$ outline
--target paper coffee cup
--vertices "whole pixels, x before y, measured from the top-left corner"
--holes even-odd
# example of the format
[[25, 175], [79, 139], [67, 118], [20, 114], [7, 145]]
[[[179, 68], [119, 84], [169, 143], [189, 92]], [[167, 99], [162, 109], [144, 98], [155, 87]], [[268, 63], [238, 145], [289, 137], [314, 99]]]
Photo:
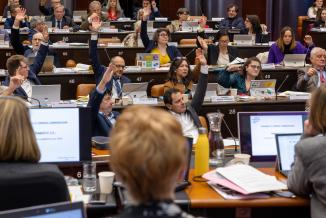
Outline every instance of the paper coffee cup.
[[189, 99], [189, 95], [187, 94], [183, 94], [183, 102], [186, 103], [187, 103]]
[[129, 97], [128, 96], [124, 96], [123, 98], [122, 96], [122, 105], [125, 106], [129, 104]]
[[235, 154], [234, 157], [234, 164], [244, 164], [249, 165], [251, 155], [247, 154]]
[[99, 179], [100, 189], [100, 193], [103, 193], [108, 194], [112, 192], [113, 182], [115, 174], [114, 172], [105, 171], [103, 172], [98, 173]]
[[235, 89], [230, 89], [230, 95], [233, 96], [237, 96], [237, 91], [239, 90]]

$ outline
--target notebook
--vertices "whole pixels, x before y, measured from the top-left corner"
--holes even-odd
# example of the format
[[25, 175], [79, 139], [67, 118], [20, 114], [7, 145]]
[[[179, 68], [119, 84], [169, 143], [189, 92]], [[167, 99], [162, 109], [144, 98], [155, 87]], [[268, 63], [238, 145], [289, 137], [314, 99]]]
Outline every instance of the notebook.
[[254, 35], [244, 34], [235, 34], [233, 40], [234, 43], [236, 43], [236, 45], [253, 45], [255, 41]]
[[250, 86], [250, 94], [251, 96], [260, 97], [274, 97], [275, 95], [275, 93], [276, 79], [271, 79], [267, 80], [252, 80]]
[[256, 162], [262, 162], [275, 161], [277, 154], [276, 142], [275, 137], [276, 134], [294, 134], [303, 133], [303, 129], [304, 123], [308, 116], [308, 112], [302, 111], [281, 111], [277, 112], [238, 112], [238, 130], [240, 143], [241, 153], [250, 154], [251, 156], [251, 161]]
[[295, 146], [300, 139], [300, 138], [302, 134], [300, 133], [293, 133], [289, 134], [275, 134], [277, 151], [278, 163], [278, 168], [280, 173], [287, 177], [288, 175], [291, 171], [291, 166], [294, 161]]
[[[46, 56], [45, 61], [44, 59], [43, 65], [40, 72], [52, 72], [54, 67], [54, 56]], [[32, 65], [34, 62], [36, 57], [30, 57], [26, 58], [28, 59], [28, 65]]]
[[61, 202], [59, 203], [58, 203], [43, 205], [17, 209], [5, 211], [1, 211], [0, 213], [0, 217], [3, 218], [19, 217], [40, 218], [38, 217], [47, 218], [60, 218], [64, 217], [75, 218], [85, 218], [86, 216], [83, 207], [83, 203], [81, 202]]
[[283, 63], [285, 67], [303, 67], [305, 66], [305, 62], [306, 54], [285, 54], [283, 61]]
[[[61, 86], [60, 84], [57, 84], [53, 85], [32, 85], [32, 104], [38, 104], [38, 102], [36, 101], [39, 100], [40, 105], [46, 105], [52, 102], [59, 102], [61, 98], [60, 99], [61, 91]], [[37, 100], [33, 100], [36, 99], [37, 99]]]

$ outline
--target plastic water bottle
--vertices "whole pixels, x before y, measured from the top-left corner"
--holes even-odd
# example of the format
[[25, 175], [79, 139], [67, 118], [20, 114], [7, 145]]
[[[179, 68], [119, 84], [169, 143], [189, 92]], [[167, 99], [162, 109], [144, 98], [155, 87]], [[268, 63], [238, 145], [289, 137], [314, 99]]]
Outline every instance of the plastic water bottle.
[[96, 184], [97, 186], [96, 177], [96, 163], [94, 162], [87, 162], [83, 164], [83, 188], [84, 192], [92, 192], [96, 191]]
[[209, 143], [207, 135], [207, 131], [206, 128], [200, 127], [199, 130], [199, 135], [197, 143], [195, 149], [195, 176], [200, 176], [209, 171]]

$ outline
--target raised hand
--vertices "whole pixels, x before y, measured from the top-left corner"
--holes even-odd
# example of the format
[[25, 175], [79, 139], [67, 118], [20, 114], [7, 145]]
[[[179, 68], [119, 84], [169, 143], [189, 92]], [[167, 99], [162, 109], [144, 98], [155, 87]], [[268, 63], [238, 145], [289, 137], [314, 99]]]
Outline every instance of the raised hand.
[[155, 1], [152, 1], [151, 4], [152, 7], [155, 11], [157, 9], [157, 5]]
[[309, 46], [313, 45], [313, 40], [311, 36], [309, 35], [305, 35], [304, 40], [305, 43]]
[[95, 32], [99, 31], [100, 28], [102, 24], [102, 22], [98, 20], [94, 20], [96, 21], [92, 21], [90, 28], [90, 30], [95, 31]]
[[208, 46], [206, 42], [202, 37], [198, 36], [197, 35], [197, 39], [199, 43], [200, 44], [202, 49], [203, 49], [206, 54], [207, 52]]
[[48, 27], [45, 25], [42, 32], [44, 40], [45, 43], [46, 41], [46, 44], [49, 40], [49, 38]]
[[24, 80], [24, 77], [20, 75], [17, 75], [10, 77], [9, 88], [8, 86], [8, 91], [11, 93], [17, 89], [19, 87], [20, 87]]
[[317, 70], [316, 69], [311, 67], [311, 69], [310, 67], [306, 73], [306, 75], [310, 77], [314, 75], [315, 74], [317, 74]]
[[196, 48], [196, 59], [198, 59], [202, 66], [203, 65], [207, 65], [207, 61], [204, 54], [202, 49], [198, 48], [197, 50]]
[[46, 4], [46, 0], [40, 0], [40, 5], [43, 6]]
[[17, 7], [16, 12], [15, 20], [18, 20], [19, 22], [24, 20], [25, 18], [26, 13], [26, 9], [24, 8], [18, 8]]
[[114, 71], [117, 68], [112, 64], [110, 64], [107, 68], [97, 88], [102, 92], [105, 90], [106, 86], [106, 85], [112, 78]]

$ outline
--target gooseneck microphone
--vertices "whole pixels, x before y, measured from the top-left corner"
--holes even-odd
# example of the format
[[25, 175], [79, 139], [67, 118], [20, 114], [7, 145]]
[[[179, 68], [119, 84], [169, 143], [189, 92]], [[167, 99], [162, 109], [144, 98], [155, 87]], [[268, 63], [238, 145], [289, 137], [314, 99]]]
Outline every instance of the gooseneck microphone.
[[277, 89], [275, 95], [275, 100], [279, 99], [278, 98], [278, 93], [279, 91], [283, 86], [289, 77], [289, 74], [287, 74], [284, 79], [280, 85]]
[[42, 106], [39, 100], [38, 99], [26, 96], [17, 94], [14, 94], [14, 96], [20, 97], [27, 101], [28, 102], [32, 104], [33, 103], [29, 100], [33, 100], [37, 102], [38, 106], [38, 108], [41, 108]]

